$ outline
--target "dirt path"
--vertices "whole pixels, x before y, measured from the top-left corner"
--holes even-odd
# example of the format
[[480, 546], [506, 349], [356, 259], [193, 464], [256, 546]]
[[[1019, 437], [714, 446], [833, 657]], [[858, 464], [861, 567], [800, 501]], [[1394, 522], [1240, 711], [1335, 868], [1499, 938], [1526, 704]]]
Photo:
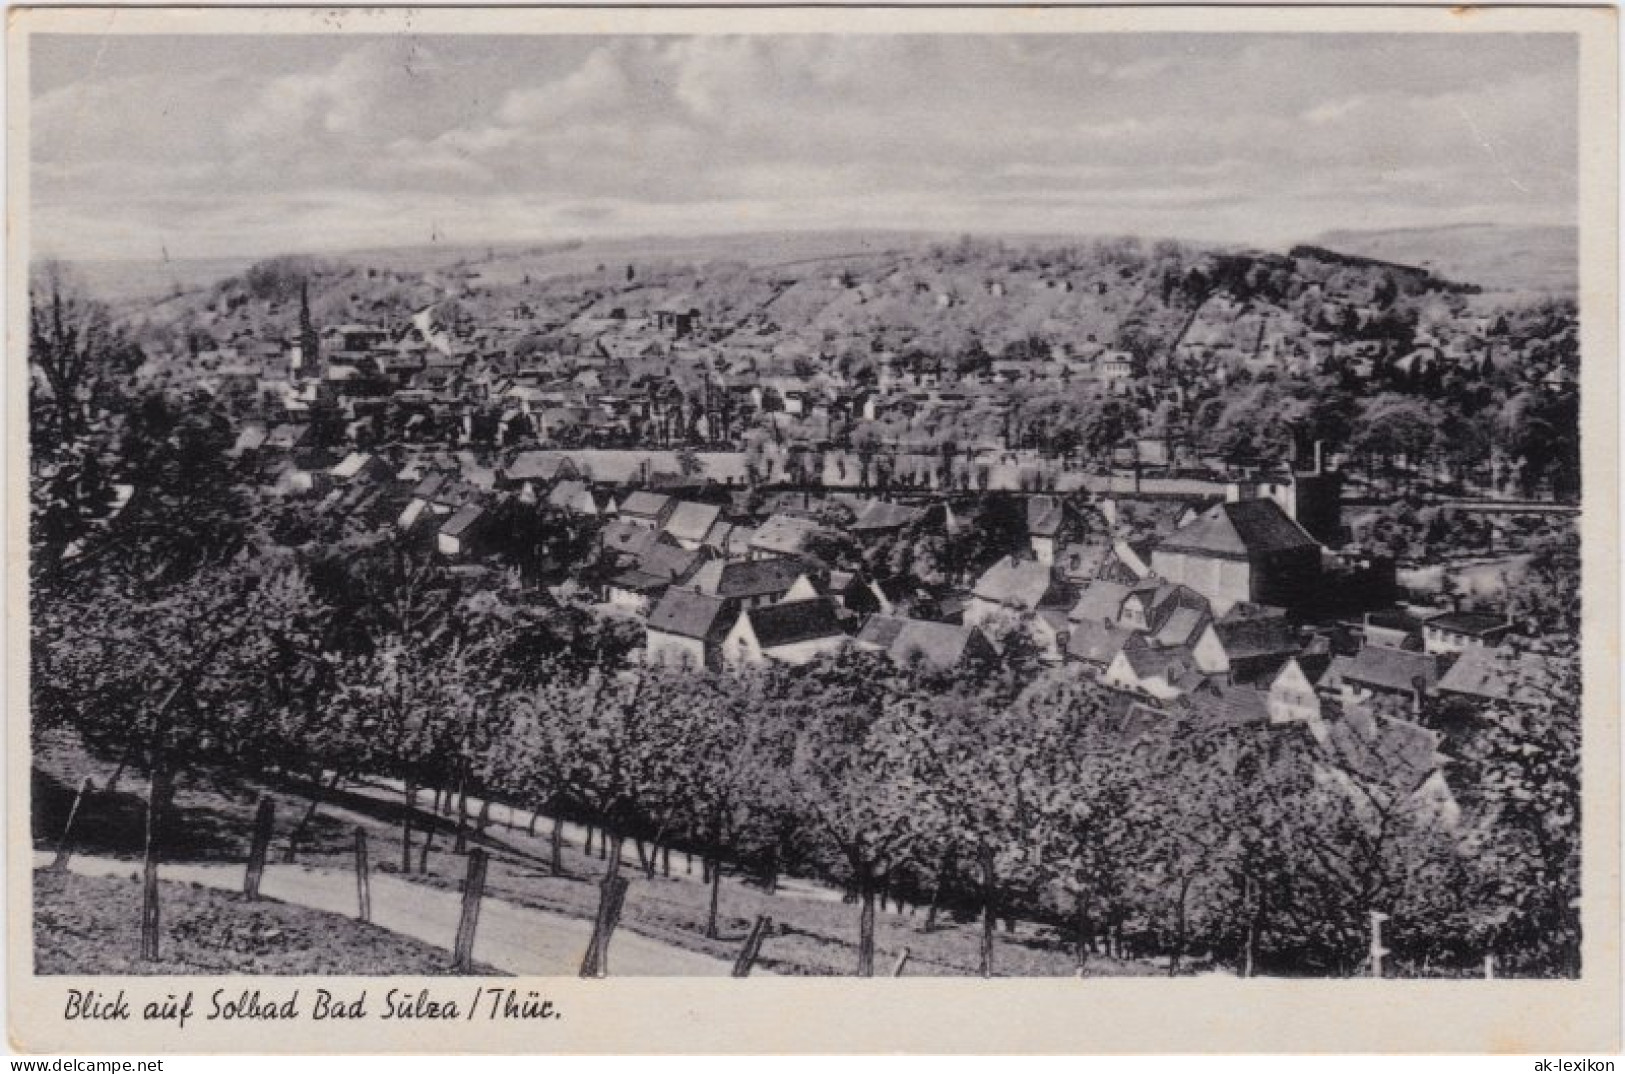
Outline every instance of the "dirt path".
[[[511, 974], [535, 976], [574, 976], [590, 938], [591, 922], [488, 898], [482, 903], [474, 951], [475, 960]], [[378, 926], [449, 950], [456, 932], [461, 896], [376, 872], [371, 878], [372, 920]], [[610, 950], [610, 969], [613, 976], [726, 976], [731, 968], [725, 961], [646, 938], [623, 928], [616, 932]], [[350, 916], [357, 911], [354, 873], [277, 864], [267, 868], [261, 886], [262, 895], [288, 903]], [[227, 890], [241, 890], [243, 865], [174, 863], [160, 866], [161, 879]], [[139, 863], [108, 858], [75, 856], [70, 871], [87, 876], [132, 876], [139, 870]], [[52, 854], [35, 853], [35, 868], [49, 865]]]

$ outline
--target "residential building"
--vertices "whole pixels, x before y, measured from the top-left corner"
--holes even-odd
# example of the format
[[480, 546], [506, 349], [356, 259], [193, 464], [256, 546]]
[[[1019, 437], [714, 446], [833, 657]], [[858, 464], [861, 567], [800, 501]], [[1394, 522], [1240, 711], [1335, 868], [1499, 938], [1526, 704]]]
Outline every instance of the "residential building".
[[879, 614], [870, 617], [854, 640], [855, 646], [862, 649], [886, 652], [899, 666], [910, 667], [917, 663], [938, 671], [955, 670], [973, 661], [996, 659], [996, 650], [978, 628]]
[[1472, 648], [1492, 648], [1500, 644], [1511, 630], [1511, 623], [1497, 615], [1473, 612], [1447, 612], [1424, 621], [1422, 629], [1425, 652], [1433, 653], [1460, 653]]
[[1190, 586], [1209, 600], [1215, 613], [1221, 616], [1238, 602], [1251, 601], [1298, 608], [1313, 602], [1321, 568], [1321, 547], [1273, 501], [1265, 499], [1223, 503], [1214, 506], [1164, 540], [1152, 554], [1152, 568], [1160, 577]]
[[850, 641], [841, 628], [833, 602], [825, 598], [780, 603], [742, 610], [722, 645], [722, 660], [732, 666], [760, 665], [770, 660], [796, 665], [806, 664], [821, 656], [838, 651]]
[[698, 592], [688, 586], [673, 586], [664, 591], [649, 612], [646, 624], [646, 659], [653, 664], [676, 667], [720, 669], [723, 640], [740, 613], [737, 602]]

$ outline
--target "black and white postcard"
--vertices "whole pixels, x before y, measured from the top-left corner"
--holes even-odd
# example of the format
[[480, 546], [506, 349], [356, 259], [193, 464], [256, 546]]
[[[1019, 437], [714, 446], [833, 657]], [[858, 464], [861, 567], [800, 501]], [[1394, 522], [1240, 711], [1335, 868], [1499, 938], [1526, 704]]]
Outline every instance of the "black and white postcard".
[[628, 1051], [1587, 1051], [1620, 1047], [1615, 24], [1605, 9], [19, 9], [11, 19], [6, 504], [10, 1035], [39, 1052]]

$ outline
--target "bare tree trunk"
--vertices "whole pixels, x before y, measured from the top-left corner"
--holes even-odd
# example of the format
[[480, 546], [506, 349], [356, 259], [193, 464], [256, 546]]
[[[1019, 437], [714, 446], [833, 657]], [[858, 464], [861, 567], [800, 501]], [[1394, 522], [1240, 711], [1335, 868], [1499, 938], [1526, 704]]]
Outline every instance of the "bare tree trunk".
[[432, 822], [426, 829], [424, 841], [420, 850], [418, 869], [419, 874], [427, 874], [427, 866], [434, 839], [435, 826]]
[[144, 845], [141, 929], [141, 959], [151, 961], [158, 960], [160, 952], [160, 915], [158, 881], [158, 869], [161, 853], [162, 824], [172, 793], [172, 776], [166, 764], [161, 761], [153, 766], [147, 806]]
[[563, 820], [562, 813], [555, 815], [552, 824], [550, 842], [550, 866], [553, 876], [562, 875], [564, 871], [562, 861], [563, 833]]
[[860, 881], [859, 901], [861, 905], [858, 970], [858, 975], [864, 977], [874, 976], [875, 914], [875, 891], [872, 881], [865, 875]]
[[466, 766], [460, 765], [456, 795], [457, 803], [455, 838], [453, 852], [459, 854], [467, 853], [467, 815]]
[[336, 770], [324, 788], [321, 779], [321, 774], [319, 770], [314, 781], [316, 789], [311, 798], [309, 806], [289, 835], [283, 861], [291, 863], [295, 861], [299, 846], [313, 822], [317, 812], [324, 799], [335, 791], [341, 779], [340, 774]]
[[534, 837], [536, 832], [536, 827], [539, 816], [539, 810], [531, 810], [531, 817], [527, 829], [527, 836]]
[[644, 840], [640, 838], [634, 838], [634, 844], [640, 869], [644, 874], [646, 878], [653, 878], [654, 872], [652, 861], [648, 853]]
[[661, 869], [663, 877], [667, 878], [671, 878], [671, 849], [669, 843], [661, 848]]
[[996, 877], [993, 853], [990, 848], [984, 848], [980, 854], [984, 903], [979, 962], [979, 975], [985, 978], [993, 977], [996, 916]]
[[1174, 950], [1170, 957], [1169, 968], [1169, 976], [1176, 976], [1180, 970], [1186, 941], [1187, 923], [1187, 899], [1191, 880], [1187, 877], [1181, 879], [1176, 907], [1176, 936]]
[[402, 854], [401, 871], [404, 876], [411, 873], [412, 825], [412, 817], [415, 799], [416, 789], [411, 781], [406, 781], [403, 793], [404, 803], [402, 827]]
[[1080, 891], [1075, 895], [1076, 961], [1076, 970], [1079, 976], [1083, 975], [1087, 963], [1090, 943], [1090, 926], [1086, 893]]
[[717, 923], [718, 919], [720, 881], [722, 870], [720, 858], [713, 857], [710, 872], [710, 888], [708, 916], [704, 936], [709, 939], [716, 939], [718, 935]]

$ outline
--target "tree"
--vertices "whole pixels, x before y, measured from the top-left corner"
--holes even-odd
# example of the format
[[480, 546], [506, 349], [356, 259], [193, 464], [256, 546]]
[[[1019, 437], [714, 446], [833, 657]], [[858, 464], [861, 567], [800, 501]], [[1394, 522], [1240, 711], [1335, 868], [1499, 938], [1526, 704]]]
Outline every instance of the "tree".
[[86, 296], [72, 281], [65, 266], [51, 260], [40, 267], [30, 280], [29, 341], [28, 356], [30, 365], [44, 383], [45, 392], [38, 391], [38, 381], [31, 382], [31, 434], [36, 451], [47, 455], [68, 446], [86, 432], [116, 378], [137, 368], [144, 358], [123, 333], [116, 331], [104, 306]]
[[768, 717], [779, 721], [780, 741], [794, 741], [781, 776], [788, 785], [786, 797], [800, 803], [807, 836], [833, 873], [855, 891], [860, 910], [857, 974], [874, 975], [875, 898], [894, 872], [928, 854], [930, 829], [923, 809], [929, 793], [919, 767], [925, 732], [907, 706], [883, 703], [874, 683], [884, 673], [884, 657], [865, 656], [825, 662], [803, 678], [779, 684], [781, 692]]

